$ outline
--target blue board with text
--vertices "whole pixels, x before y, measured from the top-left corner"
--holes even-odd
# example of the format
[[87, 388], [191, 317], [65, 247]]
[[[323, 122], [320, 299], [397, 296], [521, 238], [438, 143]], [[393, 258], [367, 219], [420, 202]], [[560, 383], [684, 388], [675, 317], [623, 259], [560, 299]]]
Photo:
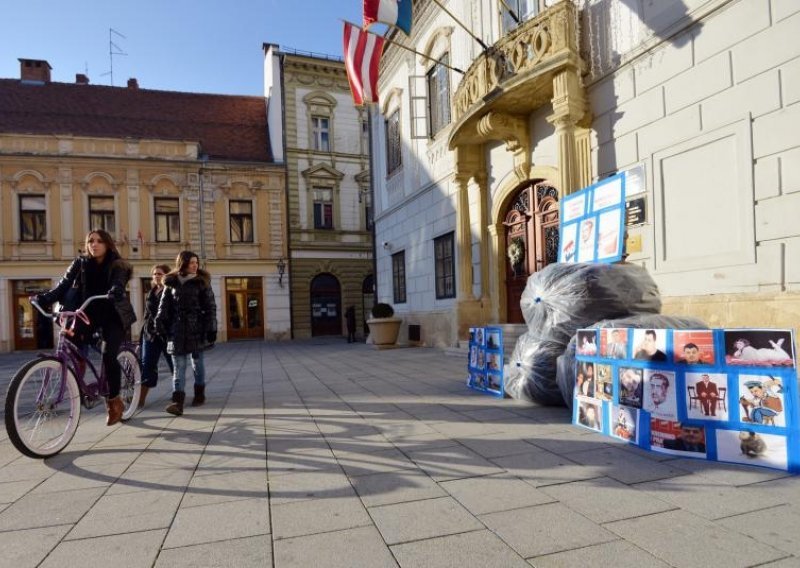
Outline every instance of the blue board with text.
[[648, 450], [680, 456], [769, 467], [800, 473], [800, 418], [798, 406], [797, 358], [793, 331], [776, 329], [702, 329], [692, 330], [605, 328], [578, 330], [576, 351], [577, 364], [573, 414], [573, 423], [631, 443]]
[[469, 346], [467, 384], [470, 388], [498, 396], [503, 396], [504, 390], [503, 365], [503, 329], [498, 327], [476, 327], [469, 330], [470, 335]]

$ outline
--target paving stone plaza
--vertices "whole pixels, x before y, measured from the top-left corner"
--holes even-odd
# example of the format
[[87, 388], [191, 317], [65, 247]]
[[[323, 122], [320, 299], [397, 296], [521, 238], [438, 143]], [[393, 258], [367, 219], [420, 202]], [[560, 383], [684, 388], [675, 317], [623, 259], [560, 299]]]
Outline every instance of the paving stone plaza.
[[[42, 462], [20, 456], [3, 433], [0, 442], [0, 566], [227, 567], [511, 567], [604, 566], [625, 567], [800, 566], [800, 479], [777, 471], [684, 459], [644, 452], [571, 425], [566, 410], [483, 396], [465, 389], [465, 361], [434, 349], [379, 350], [338, 340], [283, 343], [244, 342], [223, 344], [206, 354], [209, 404], [177, 418], [163, 412], [171, 388], [165, 374], [146, 408], [127, 424], [106, 428], [102, 407], [85, 412], [73, 443], [60, 455]], [[0, 354], [0, 387], [3, 393], [13, 372], [31, 353]]]

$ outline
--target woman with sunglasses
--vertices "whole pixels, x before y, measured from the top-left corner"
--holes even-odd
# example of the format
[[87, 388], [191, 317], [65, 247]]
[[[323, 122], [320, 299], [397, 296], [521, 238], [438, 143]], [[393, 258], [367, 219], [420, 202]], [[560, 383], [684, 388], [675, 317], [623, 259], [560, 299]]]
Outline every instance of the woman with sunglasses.
[[78, 321], [76, 326], [74, 340], [77, 345], [86, 345], [91, 339], [93, 333], [100, 329], [105, 346], [102, 353], [102, 360], [106, 373], [109, 391], [106, 403], [107, 411], [106, 424], [110, 426], [120, 422], [124, 409], [124, 404], [120, 396], [121, 378], [121, 368], [117, 358], [121, 344], [137, 317], [125, 292], [126, 286], [132, 275], [132, 266], [121, 257], [110, 234], [104, 230], [94, 229], [87, 234], [85, 242], [86, 254], [76, 258], [53, 290], [34, 296], [39, 304], [45, 306], [58, 302], [67, 310], [75, 310], [90, 296], [107, 295], [109, 299], [93, 301], [85, 310], [91, 324]]
[[167, 352], [167, 345], [165, 339], [157, 333], [156, 324], [156, 318], [162, 294], [164, 289], [163, 278], [170, 271], [169, 266], [161, 263], [152, 267], [152, 276], [151, 287], [146, 296], [142, 331], [141, 335], [142, 383], [138, 405], [141, 409], [145, 404], [147, 394], [149, 390], [157, 386], [158, 376], [158, 364], [162, 354], [166, 361], [172, 374], [174, 369], [172, 359]]

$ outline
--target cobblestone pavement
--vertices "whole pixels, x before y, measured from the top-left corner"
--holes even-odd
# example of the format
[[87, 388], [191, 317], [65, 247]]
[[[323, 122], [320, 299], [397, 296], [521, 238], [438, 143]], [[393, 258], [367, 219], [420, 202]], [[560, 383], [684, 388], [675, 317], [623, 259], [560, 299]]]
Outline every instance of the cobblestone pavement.
[[[464, 387], [465, 361], [432, 349], [377, 350], [340, 341], [273, 344], [254, 342], [223, 344], [208, 354], [208, 404], [176, 418], [162, 412], [170, 389], [165, 375], [146, 409], [125, 425], [107, 428], [100, 408], [85, 412], [74, 442], [57, 457], [38, 462], [18, 455], [3, 430], [0, 441], [0, 565], [17, 568], [28, 566], [178, 567], [183, 566], [368, 567], [436, 567], [677, 566], [800, 566], [800, 478], [770, 470], [702, 462], [643, 452], [570, 425], [565, 409], [546, 408], [474, 394]], [[0, 355], [0, 388], [29, 354]]]

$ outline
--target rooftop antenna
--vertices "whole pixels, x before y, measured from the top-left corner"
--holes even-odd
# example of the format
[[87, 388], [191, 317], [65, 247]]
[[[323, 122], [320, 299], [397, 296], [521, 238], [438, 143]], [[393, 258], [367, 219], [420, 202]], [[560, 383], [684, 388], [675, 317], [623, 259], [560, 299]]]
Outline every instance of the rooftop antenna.
[[101, 75], [102, 76], [110, 75], [110, 80], [111, 86], [114, 86], [113, 75], [113, 57], [116, 55], [120, 55], [127, 56], [128, 54], [123, 51], [113, 40], [115, 35], [124, 39], [128, 39], [124, 35], [110, 27], [109, 29], [109, 49], [110, 71]]

